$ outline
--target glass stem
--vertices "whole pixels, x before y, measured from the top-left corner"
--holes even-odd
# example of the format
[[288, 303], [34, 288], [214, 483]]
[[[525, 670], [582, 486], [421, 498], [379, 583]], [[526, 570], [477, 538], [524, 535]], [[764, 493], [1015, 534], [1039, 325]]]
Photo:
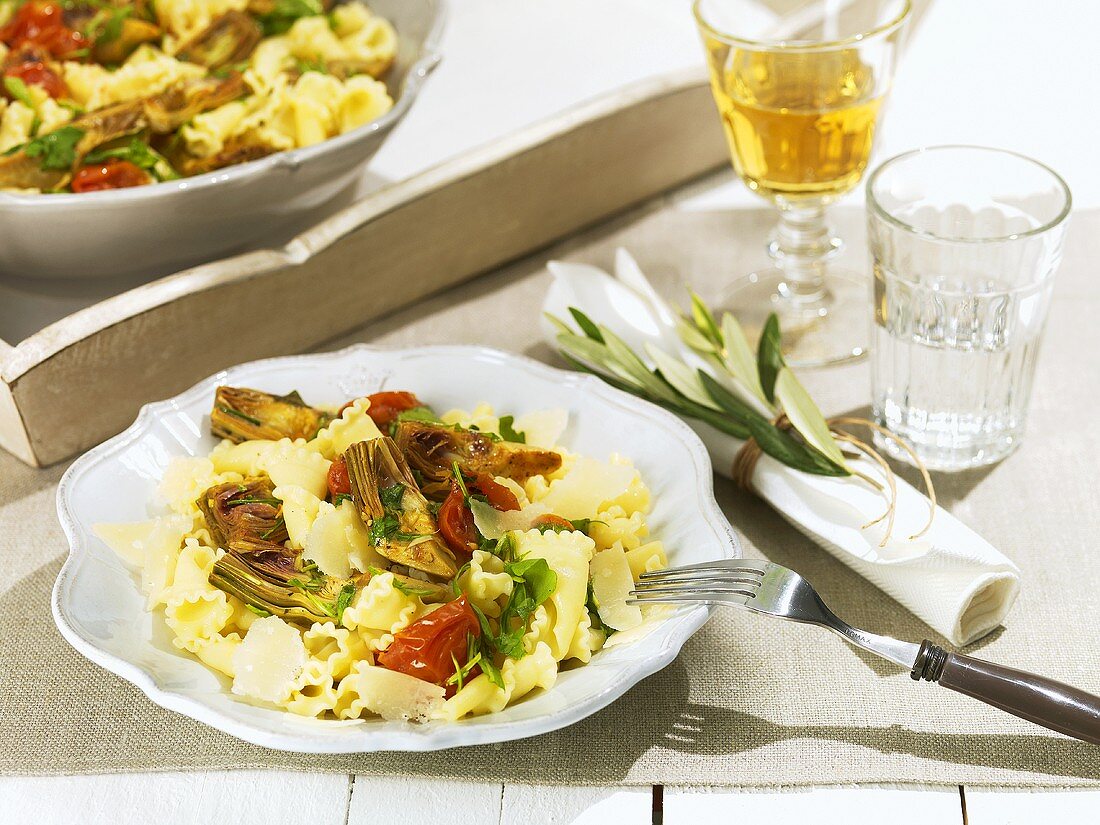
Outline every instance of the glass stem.
[[824, 265], [841, 247], [841, 240], [832, 235], [825, 219], [825, 206], [820, 203], [798, 205], [780, 204], [780, 218], [768, 250], [785, 276], [779, 291], [788, 300], [801, 305], [819, 304], [826, 296], [826, 285], [824, 279]]

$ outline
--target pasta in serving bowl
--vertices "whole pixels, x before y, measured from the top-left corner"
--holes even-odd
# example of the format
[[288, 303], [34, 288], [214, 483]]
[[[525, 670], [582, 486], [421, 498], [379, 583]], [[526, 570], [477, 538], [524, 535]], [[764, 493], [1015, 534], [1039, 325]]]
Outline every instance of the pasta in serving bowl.
[[[379, 149], [386, 134], [407, 112], [437, 62], [445, 0], [311, 0], [73, 0], [72, 9], [56, 0], [17, 0], [0, 5], [0, 275], [77, 278], [161, 274], [235, 250], [271, 233], [304, 228], [309, 214], [354, 186], [360, 166]], [[41, 234], [42, 225], [64, 226], [63, 233]], [[123, 51], [104, 57], [102, 49]]]
[[644, 676], [666, 665], [708, 614], [703, 607], [646, 616], [624, 599], [637, 574], [667, 562], [683, 563], [736, 554], [738, 544], [711, 498], [709, 459], [695, 435], [669, 414], [593, 381], [500, 353], [467, 346], [388, 351], [359, 347], [328, 355], [278, 359], [232, 369], [172, 400], [145, 408], [134, 427], [77, 461], [62, 480], [57, 503], [73, 549], [55, 587], [54, 614], [65, 637], [87, 656], [140, 686], [155, 701], [260, 745], [316, 752], [432, 749], [530, 736], [571, 723], [604, 706]]

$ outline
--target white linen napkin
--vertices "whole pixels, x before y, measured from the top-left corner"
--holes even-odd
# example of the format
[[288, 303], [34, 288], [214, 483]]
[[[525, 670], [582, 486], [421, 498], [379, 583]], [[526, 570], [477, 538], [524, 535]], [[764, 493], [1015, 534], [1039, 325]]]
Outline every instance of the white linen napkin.
[[[879, 516], [885, 507], [883, 496], [858, 479], [817, 476], [795, 470], [764, 454], [757, 461], [752, 481], [755, 492], [804, 534], [908, 608], [956, 646], [970, 643], [1001, 624], [1019, 592], [1019, 571], [1015, 564], [949, 513], [938, 506], [932, 528], [918, 539], [907, 539], [923, 527], [928, 515], [928, 500], [899, 477], [895, 527], [887, 544], [879, 547], [885, 528], [883, 523], [863, 530], [860, 526]], [[597, 323], [607, 326], [644, 358], [647, 340], [671, 353], [691, 358], [692, 354], [679, 339], [671, 308], [660, 298], [631, 256], [622, 248], [617, 252], [615, 277], [591, 266], [562, 262], [549, 263], [554, 280], [543, 305], [544, 311], [569, 321], [569, 306], [578, 307]], [[705, 442], [717, 472], [730, 477], [733, 460], [743, 442], [694, 419], [684, 419]], [[882, 477], [881, 470], [867, 459], [859, 459], [858, 468], [869, 475]], [[547, 322], [543, 323], [547, 341], [556, 346], [556, 330]]]

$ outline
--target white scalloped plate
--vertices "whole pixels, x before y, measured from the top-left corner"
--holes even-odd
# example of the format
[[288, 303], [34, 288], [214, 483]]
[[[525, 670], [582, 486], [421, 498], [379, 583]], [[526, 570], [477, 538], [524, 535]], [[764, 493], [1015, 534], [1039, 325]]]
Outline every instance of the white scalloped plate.
[[451, 723], [317, 720], [243, 702], [229, 692], [229, 681], [173, 647], [161, 615], [146, 612], [135, 575], [91, 531], [94, 523], [148, 519], [155, 486], [173, 456], [206, 454], [217, 442], [209, 433], [207, 416], [215, 386], [225, 383], [282, 393], [297, 389], [309, 402], [329, 406], [383, 388], [412, 390], [437, 409], [469, 408], [481, 400], [515, 414], [537, 409], [566, 408], [571, 420], [561, 442], [572, 450], [603, 459], [612, 451], [631, 457], [652, 490], [654, 505], [649, 521], [652, 535], [663, 540], [674, 565], [740, 555], [739, 542], [713, 499], [711, 463], [702, 443], [686, 425], [664, 410], [609, 387], [593, 377], [555, 369], [525, 358], [480, 347], [448, 346], [395, 350], [357, 346], [336, 352], [256, 361], [223, 371], [170, 400], [144, 406], [131, 428], [80, 457], [62, 477], [57, 494], [58, 514], [71, 546], [55, 586], [51, 606], [62, 636], [89, 659], [135, 684], [154, 702], [244, 740], [269, 748], [318, 753], [431, 750], [524, 738], [567, 726], [605, 707], [645, 677], [668, 665], [709, 615], [706, 607], [680, 609], [639, 641], [599, 652], [590, 664], [562, 673], [552, 690], [539, 691], [499, 713]]

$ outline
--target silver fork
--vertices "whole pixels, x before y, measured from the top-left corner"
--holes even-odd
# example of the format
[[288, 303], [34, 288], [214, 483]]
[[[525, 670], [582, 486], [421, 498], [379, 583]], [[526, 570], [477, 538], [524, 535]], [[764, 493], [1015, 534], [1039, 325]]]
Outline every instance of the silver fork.
[[810, 584], [793, 570], [769, 562], [740, 559], [682, 566], [643, 574], [631, 596], [630, 603], [710, 604], [732, 606], [783, 619], [818, 625], [836, 632], [851, 643], [909, 670], [913, 679], [932, 681], [1045, 727], [1094, 744], [1100, 744], [1100, 698], [1050, 679], [948, 651], [926, 640], [919, 645], [864, 631], [847, 624], [830, 610]]

